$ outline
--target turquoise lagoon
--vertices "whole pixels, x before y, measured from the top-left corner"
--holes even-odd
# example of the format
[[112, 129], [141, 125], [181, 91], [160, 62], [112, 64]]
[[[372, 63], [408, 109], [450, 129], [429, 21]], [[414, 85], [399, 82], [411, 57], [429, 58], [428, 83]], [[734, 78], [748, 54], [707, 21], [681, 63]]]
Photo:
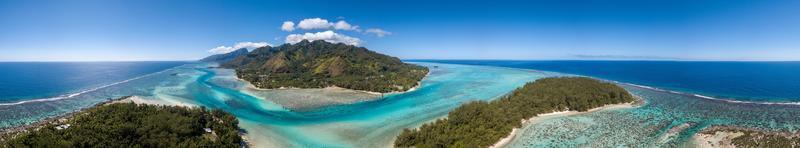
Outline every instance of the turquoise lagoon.
[[756, 103], [709, 99], [690, 94], [656, 89], [626, 84], [621, 85], [635, 95], [642, 98], [647, 102], [634, 108], [620, 108], [603, 110], [585, 114], [548, 118], [525, 125], [507, 147], [620, 147], [692, 147], [691, 137], [703, 128], [717, 125], [724, 126], [735, 126], [764, 129], [770, 131], [797, 131], [800, 127], [800, 106], [789, 104]]
[[[0, 127], [10, 127], [74, 111], [108, 99], [130, 95], [141, 96], [143, 101], [165, 104], [200, 106], [222, 109], [235, 114], [240, 120], [240, 126], [246, 130], [249, 139], [258, 147], [390, 147], [396, 135], [406, 128], [413, 128], [445, 116], [451, 110], [463, 103], [478, 100], [492, 100], [526, 83], [540, 78], [567, 75], [542, 71], [508, 68], [420, 62], [414, 63], [430, 67], [432, 72], [422, 81], [422, 86], [414, 91], [383, 96], [383, 98], [351, 103], [333, 103], [314, 108], [298, 110], [275, 102], [281, 102], [268, 95], [258, 95], [247, 89], [246, 83], [235, 79], [231, 70], [206, 68], [213, 65], [199, 63], [184, 65], [134, 80], [89, 92], [67, 99], [0, 106]], [[619, 84], [647, 102], [636, 108], [608, 109], [585, 114], [548, 118], [525, 126], [507, 147], [564, 147], [629, 146], [638, 147], [661, 146], [682, 146], [690, 143], [688, 139], [702, 128], [714, 125], [734, 125], [775, 130], [798, 130], [800, 123], [796, 116], [800, 114], [800, 107], [790, 104], [746, 103], [707, 99], [692, 95], [621, 83]]]
[[222, 109], [232, 113], [240, 118], [240, 126], [244, 128], [252, 142], [259, 147], [391, 147], [394, 137], [406, 128], [413, 128], [430, 121], [443, 117], [451, 110], [463, 103], [478, 100], [491, 100], [529, 82], [539, 78], [555, 75], [555, 73], [494, 67], [445, 64], [417, 63], [431, 68], [431, 73], [421, 82], [422, 86], [411, 92], [387, 95], [381, 99], [345, 104], [332, 104], [321, 107], [296, 111], [273, 102], [269, 96], [254, 95], [246, 90], [245, 83], [234, 78], [231, 70], [217, 69], [209, 69], [209, 64], [188, 64], [132, 81], [85, 93], [75, 97], [54, 101], [36, 102], [7, 106], [0, 106], [0, 111], [4, 112], [2, 123], [6, 127], [18, 125], [48, 117], [67, 113], [108, 99], [130, 95], [141, 96], [144, 101], [164, 104], [201, 106]]

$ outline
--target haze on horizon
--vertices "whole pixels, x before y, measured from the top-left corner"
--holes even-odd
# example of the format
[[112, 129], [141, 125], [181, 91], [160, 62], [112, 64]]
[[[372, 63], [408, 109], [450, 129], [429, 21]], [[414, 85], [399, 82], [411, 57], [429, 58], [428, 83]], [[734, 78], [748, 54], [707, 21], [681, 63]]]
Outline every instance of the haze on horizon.
[[445, 1], [434, 2], [420, 1], [386, 2], [332, 1], [160, 1], [156, 0], [120, 1], [79, 0], [75, 1], [37, 0], [0, 0], [0, 61], [119, 61], [194, 60], [213, 54], [240, 48], [249, 48], [295, 42], [304, 39], [319, 39], [362, 46], [378, 52], [406, 59], [503, 59], [526, 60], [741, 60], [798, 61], [800, 57], [800, 1], [785, 0], [771, 1], [724, 0], [661, 0], [649, 1], [627, 0], [596, 1], [592, 0], [542, 1], [485, 1], [481, 2]]

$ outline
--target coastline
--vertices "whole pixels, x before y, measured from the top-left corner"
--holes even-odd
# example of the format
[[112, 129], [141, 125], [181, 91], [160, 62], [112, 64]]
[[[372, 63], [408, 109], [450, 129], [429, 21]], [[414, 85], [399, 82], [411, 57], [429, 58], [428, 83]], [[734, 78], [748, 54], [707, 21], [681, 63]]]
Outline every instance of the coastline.
[[[254, 85], [250, 82], [245, 80], [238, 77], [238, 75], [234, 75], [233, 77], [237, 80], [245, 83], [247, 88], [250, 89], [263, 91], [278, 90], [294, 90], [315, 89], [343, 89], [350, 90], [358, 92], [371, 94], [376, 95], [387, 95], [404, 93], [413, 91], [417, 89], [422, 86], [422, 80], [423, 80], [429, 76], [430, 72], [430, 70], [422, 79], [418, 81], [416, 85], [404, 91], [393, 91], [384, 93], [362, 90], [358, 90], [354, 89], [344, 88], [333, 85], [325, 87], [319, 88], [309, 88], [287, 87], [283, 87], [270, 89], [264, 88], [259, 88]], [[225, 68], [219, 68], [222, 69], [227, 69]]]
[[624, 85], [651, 90], [662, 92], [666, 92], [674, 94], [691, 96], [704, 99], [729, 103], [750, 104], [775, 105], [800, 106], [800, 102], [781, 102], [759, 101], [749, 101], [737, 100], [738, 97], [720, 97], [709, 95], [705, 95], [700, 93], [694, 92], [689, 92], [678, 90], [671, 89], [667, 88], [659, 88], [650, 86], [643, 84], [638, 84], [630, 82], [625, 82], [614, 80], [597, 77], [593, 76], [560, 72], [543, 70], [537, 69], [521, 68], [507, 67], [501, 66], [479, 65], [470, 64], [448, 63], [444, 63], [433, 61], [420, 61], [417, 63], [432, 63], [445, 64], [462, 65], [466, 65], [484, 67], [488, 67], [501, 68], [515, 70], [538, 72], [546, 73], [558, 76], [559, 77], [564, 76], [568, 76], [587, 77], [599, 80], [611, 82], [617, 84]]
[[[556, 111], [549, 113], [542, 114], [538, 114], [538, 115], [528, 119], [524, 119], [521, 121], [523, 126], [536, 123], [541, 120], [546, 119], [550, 117], [565, 116], [570, 116], [590, 113], [603, 110], [623, 108], [633, 108], [639, 105], [638, 100], [632, 102], [615, 104], [610, 104], [595, 108], [593, 108], [587, 111], [583, 112], [567, 110], [565, 111]], [[497, 142], [493, 145], [489, 148], [502, 148], [507, 146], [516, 136], [521, 128], [513, 128], [511, 133], [506, 137], [502, 138]]]
[[122, 103], [133, 102], [132, 98], [136, 96], [124, 96], [124, 97], [109, 99], [105, 101], [96, 104], [90, 107], [85, 108], [71, 112], [66, 114], [43, 119], [38, 121], [23, 125], [20, 126], [4, 128], [0, 129], [0, 141], [4, 141], [8, 138], [12, 138], [19, 134], [26, 132], [33, 129], [37, 129], [49, 124], [59, 124], [65, 122], [70, 119], [76, 115], [81, 113], [87, 110], [100, 106], [117, 103]]
[[800, 137], [800, 132], [776, 131], [772, 131], [756, 128], [751, 128], [735, 126], [712, 126], [701, 130], [701, 131], [694, 134], [691, 138], [689, 144], [696, 147], [703, 148], [730, 147], [737, 147], [734, 143], [735, 139], [744, 136], [746, 140], [754, 140], [758, 141], [765, 140], [776, 140], [774, 139], [760, 139], [767, 137], [796, 138]]
[[397, 92], [390, 94], [384, 94], [350, 89], [332, 86], [323, 88], [309, 88], [305, 89], [295, 88], [273, 89], [259, 89], [249, 84], [240, 84], [248, 82], [234, 79], [232, 76], [225, 76], [228, 81], [238, 81], [234, 83], [241, 83], [233, 89], [237, 89], [243, 93], [253, 96], [263, 101], [275, 103], [286, 109], [297, 111], [302, 111], [313, 110], [329, 106], [351, 104], [374, 101], [380, 100], [386, 98], [387, 96], [415, 91], [422, 87], [421, 82], [413, 88], [403, 92]]
[[351, 89], [339, 87], [334, 85], [326, 87], [320, 88], [308, 88], [286, 87], [282, 87], [275, 89], [271, 89], [259, 88], [254, 85], [250, 82], [243, 79], [239, 78], [234, 69], [225, 68], [219, 67], [207, 67], [210, 68], [234, 70], [234, 74], [233, 77], [237, 80], [245, 83], [247, 87], [247, 88], [257, 90], [277, 90], [298, 89], [321, 89], [338, 88], [350, 90], [365, 93], [376, 95], [385, 95], [398, 94], [415, 91], [417, 89], [422, 86], [422, 83], [421, 83], [424, 79], [428, 78], [432, 71], [430, 67], [428, 71], [419, 81], [417, 81], [416, 85], [406, 90], [402, 91], [393, 91], [384, 93], [362, 90]]
[[[386, 95], [390, 95], [406, 93], [415, 91], [423, 86], [422, 81], [427, 78], [428, 78], [431, 73], [430, 69], [424, 77], [417, 82], [415, 86], [403, 91], [394, 91], [383, 93], [363, 90], [359, 90], [340, 87], [334, 85], [321, 88], [308, 88], [286, 87], [274, 88], [270, 89], [264, 88], [259, 88], [254, 85], [250, 82], [240, 78], [234, 73], [232, 77], [236, 80], [241, 82], [245, 84], [243, 88], [247, 89], [259, 91], [270, 91], [293, 90], [300, 90], [298, 91], [307, 90], [318, 90], [329, 91], [344, 92], [348, 92], [348, 91], [366, 94], [370, 95], [374, 95], [374, 97], [370, 97], [365, 99], [359, 99], [349, 103], [355, 103], [367, 101], [371, 101], [381, 99]], [[217, 69], [224, 69], [231, 70], [233, 69], [221, 68]]]
[[[83, 113], [83, 112], [97, 107], [111, 104], [124, 103], [128, 103], [143, 104], [154, 105], [175, 106], [192, 108], [197, 107], [183, 102], [176, 104], [166, 104], [158, 102], [154, 102], [145, 100], [138, 96], [132, 95], [130, 96], [125, 96], [117, 98], [111, 98], [105, 101], [97, 103], [95, 105], [62, 115], [52, 117], [43, 119], [42, 120], [19, 126], [0, 129], [0, 142], [4, 141], [8, 139], [13, 138], [20, 134], [28, 132], [30, 130], [35, 130], [50, 124], [61, 124], [72, 118], [76, 115]], [[239, 135], [242, 139], [242, 144], [248, 147], [254, 147], [253, 143], [250, 140], [247, 133], [240, 130]]]

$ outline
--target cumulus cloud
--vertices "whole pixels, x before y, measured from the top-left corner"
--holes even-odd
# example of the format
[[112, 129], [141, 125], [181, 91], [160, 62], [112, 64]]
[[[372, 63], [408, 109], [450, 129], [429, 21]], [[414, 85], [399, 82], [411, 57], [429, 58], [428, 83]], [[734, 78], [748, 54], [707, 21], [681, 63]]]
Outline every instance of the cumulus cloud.
[[305, 19], [301, 21], [297, 24], [297, 27], [305, 30], [320, 29], [329, 29], [334, 24], [327, 22], [329, 21], [324, 19], [318, 18], [308, 18], [310, 19]]
[[352, 30], [361, 31], [357, 29], [360, 26], [355, 26], [350, 24], [343, 20], [341, 20], [334, 24], [333, 23], [334, 29], [341, 30]]
[[228, 53], [242, 48], [253, 49], [266, 46], [272, 46], [272, 45], [266, 42], [240, 42], [231, 47], [229, 46], [219, 46], [215, 48], [210, 49], [209, 52], [216, 54], [219, 54]]
[[383, 37], [389, 35], [393, 34], [392, 33], [381, 29], [375, 28], [371, 28], [366, 30], [366, 33], [371, 34], [373, 34], [379, 37]]
[[362, 42], [360, 39], [348, 36], [341, 34], [339, 34], [329, 30], [330, 31], [319, 32], [315, 33], [295, 34], [291, 34], [286, 37], [285, 42], [287, 43], [294, 44], [299, 42], [303, 40], [315, 41], [316, 40], [322, 40], [333, 43], [342, 43], [350, 45], [354, 45], [359, 46]]
[[291, 21], [287, 21], [283, 22], [283, 23], [281, 27], [281, 30], [290, 32], [294, 30], [295, 29], [294, 24], [295, 26], [295, 23]]
[[[353, 25], [343, 20], [340, 20], [334, 23], [322, 18], [308, 18], [310, 19], [305, 19], [301, 21], [297, 24], [297, 28], [304, 29], [304, 30], [325, 29], [345, 30], [352, 31], [359, 31], [359, 26], [355, 25]], [[284, 22], [282, 26], [282, 30], [289, 31], [290, 31], [294, 29], [294, 23], [289, 21], [285, 22]], [[291, 27], [286, 27], [288, 26], [293, 26]]]

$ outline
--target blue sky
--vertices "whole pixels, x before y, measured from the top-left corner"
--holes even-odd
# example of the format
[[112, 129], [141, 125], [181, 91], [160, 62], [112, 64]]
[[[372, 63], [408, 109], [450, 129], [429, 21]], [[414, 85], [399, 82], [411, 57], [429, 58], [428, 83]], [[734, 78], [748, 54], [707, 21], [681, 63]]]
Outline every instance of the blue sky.
[[[129, 1], [107, 0], [88, 1], [84, 0], [54, 1], [26, 0], [0, 0], [0, 61], [98, 61], [193, 60], [212, 54], [209, 50], [222, 46], [232, 47], [241, 42], [264, 42], [274, 45], [284, 44], [293, 33], [297, 38], [321, 36], [318, 32], [332, 31], [341, 39], [358, 40], [358, 45], [383, 53], [406, 59], [504, 59], [527, 60], [792, 60], [800, 60], [800, 1], [708, 0], [594, 0], [494, 1], [413, 1], [391, 2], [361, 1], [279, 1], [141, 0]], [[326, 29], [303, 29], [298, 26], [301, 20], [319, 18], [329, 21]], [[373, 33], [368, 33], [367, 29], [380, 29], [391, 33], [380, 37]], [[294, 23], [292, 32], [281, 30], [282, 24], [287, 21]], [[336, 29], [335, 24], [341, 20], [350, 25], [349, 29]]]

